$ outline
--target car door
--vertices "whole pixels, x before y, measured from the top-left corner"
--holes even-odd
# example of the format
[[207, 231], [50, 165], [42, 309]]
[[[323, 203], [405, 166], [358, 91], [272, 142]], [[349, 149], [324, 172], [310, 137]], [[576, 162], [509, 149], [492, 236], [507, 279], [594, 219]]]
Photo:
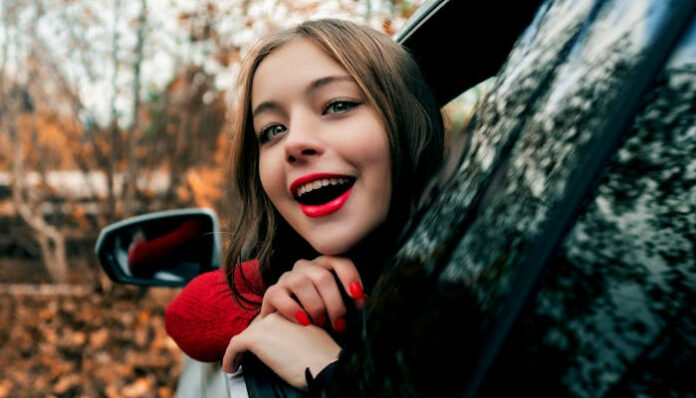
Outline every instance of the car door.
[[435, 183], [421, 211], [379, 285], [364, 315], [362, 339], [347, 349], [327, 390], [329, 396], [480, 396], [527, 393], [567, 396], [691, 396], [696, 391], [692, 377], [696, 360], [696, 221], [696, 132], [694, 114], [696, 75], [696, 2], [649, 0], [559, 1], [546, 2], [514, 48], [466, 130], [451, 151], [449, 162]]

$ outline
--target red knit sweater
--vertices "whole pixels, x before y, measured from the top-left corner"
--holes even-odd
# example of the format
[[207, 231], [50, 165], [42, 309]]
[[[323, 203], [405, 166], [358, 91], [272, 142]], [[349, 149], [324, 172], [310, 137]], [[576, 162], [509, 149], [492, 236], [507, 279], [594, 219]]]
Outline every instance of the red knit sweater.
[[[250, 310], [241, 306], [233, 296], [222, 270], [217, 270], [197, 276], [189, 283], [168, 306], [165, 312], [165, 323], [166, 331], [187, 355], [199, 361], [210, 362], [221, 360], [224, 354], [230, 339], [244, 330], [258, 313], [259, 309]], [[243, 274], [250, 283], [245, 283], [240, 273], [235, 273], [235, 286], [242, 296], [255, 302], [260, 302], [262, 298], [254, 290], [261, 292], [265, 290], [257, 259], [242, 263]]]
[[141, 276], [145, 277], [150, 275], [162, 266], [162, 261], [176, 253], [176, 249], [187, 242], [201, 236], [203, 229], [203, 223], [201, 219], [190, 219], [180, 225], [174, 230], [164, 235], [148, 241], [143, 241], [136, 244], [128, 253], [128, 263], [131, 273], [136, 276]]

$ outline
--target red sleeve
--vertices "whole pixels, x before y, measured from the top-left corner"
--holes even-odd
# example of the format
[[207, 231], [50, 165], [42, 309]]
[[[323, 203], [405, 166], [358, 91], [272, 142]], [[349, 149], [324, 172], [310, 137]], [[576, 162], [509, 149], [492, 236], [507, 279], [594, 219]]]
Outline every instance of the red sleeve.
[[[165, 312], [165, 325], [167, 332], [186, 354], [199, 361], [210, 362], [221, 360], [230, 339], [244, 330], [258, 313], [260, 309], [248, 309], [238, 303], [227, 283], [223, 270], [216, 270], [198, 276], [191, 281], [175, 298], [168, 306]], [[249, 285], [243, 281], [239, 272], [235, 273], [235, 284], [239, 292], [246, 298], [259, 303], [263, 297], [253, 292], [255, 288], [262, 292], [265, 288], [261, 278], [257, 259], [242, 263], [242, 268]]]
[[136, 244], [128, 254], [128, 258], [129, 268], [134, 275], [147, 275], [153, 265], [152, 263], [165, 258], [174, 250], [179, 246], [195, 238], [201, 236], [203, 225], [202, 220], [195, 218], [186, 221], [180, 225], [174, 230], [164, 235], [148, 241], [143, 241]]

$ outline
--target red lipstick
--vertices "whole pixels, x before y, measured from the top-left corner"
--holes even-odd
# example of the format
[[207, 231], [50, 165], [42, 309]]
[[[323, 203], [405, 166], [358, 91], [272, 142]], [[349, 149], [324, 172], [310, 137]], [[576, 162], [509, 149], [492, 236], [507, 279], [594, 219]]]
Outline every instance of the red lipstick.
[[316, 218], [326, 216], [335, 212], [342, 208], [348, 199], [352, 191], [352, 187], [336, 198], [324, 204], [318, 205], [310, 205], [300, 204], [301, 209], [305, 215], [312, 218]]
[[297, 188], [301, 185], [321, 179], [328, 178], [335, 178], [348, 177], [346, 176], [337, 174], [327, 173], [314, 173], [312, 174], [305, 175], [298, 178], [292, 182], [289, 188], [290, 192], [293, 196], [296, 195]]
[[[352, 187], [339, 196], [324, 204], [314, 205], [299, 203], [301, 209], [306, 216], [313, 218], [323, 217], [333, 213], [341, 209], [348, 199], [352, 191]], [[315, 173], [302, 176], [292, 182], [289, 189], [291, 194], [296, 197], [297, 190], [300, 186], [317, 180], [329, 178], [350, 178], [350, 176], [330, 173]]]

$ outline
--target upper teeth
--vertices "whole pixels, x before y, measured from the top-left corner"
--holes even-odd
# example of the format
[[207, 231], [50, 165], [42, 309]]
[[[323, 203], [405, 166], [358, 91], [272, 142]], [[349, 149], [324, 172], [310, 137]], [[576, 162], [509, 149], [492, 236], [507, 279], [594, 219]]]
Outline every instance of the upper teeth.
[[334, 185], [346, 183], [349, 181], [345, 178], [324, 178], [307, 183], [300, 186], [297, 190], [297, 197], [301, 196], [316, 189], [330, 185]]

